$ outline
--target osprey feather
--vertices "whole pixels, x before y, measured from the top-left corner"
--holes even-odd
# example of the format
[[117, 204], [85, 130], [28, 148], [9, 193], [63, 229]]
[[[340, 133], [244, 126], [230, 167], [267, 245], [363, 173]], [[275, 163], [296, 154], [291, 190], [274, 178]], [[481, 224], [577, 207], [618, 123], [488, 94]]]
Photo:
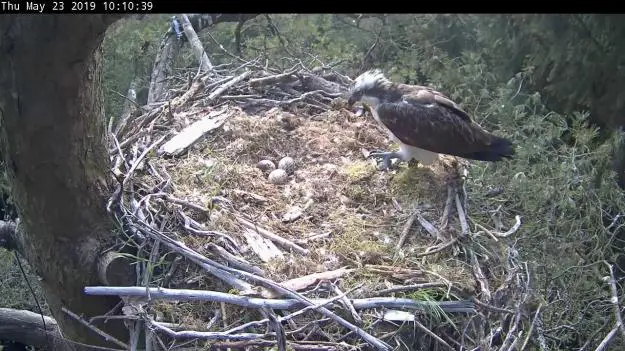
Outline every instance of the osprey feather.
[[379, 69], [366, 72], [357, 77], [349, 97], [348, 103], [351, 107], [355, 102], [360, 101], [370, 106], [374, 119], [388, 131], [391, 139], [400, 145], [399, 152], [381, 152], [373, 153], [369, 156], [382, 157], [384, 169], [389, 168], [391, 158], [399, 159], [405, 162], [415, 159], [425, 165], [431, 164], [437, 159], [439, 154], [445, 154], [473, 160], [496, 162], [514, 155], [513, 144], [507, 139], [493, 135], [474, 122], [469, 115], [450, 99], [434, 89], [423, 86], [395, 83], [387, 79]]

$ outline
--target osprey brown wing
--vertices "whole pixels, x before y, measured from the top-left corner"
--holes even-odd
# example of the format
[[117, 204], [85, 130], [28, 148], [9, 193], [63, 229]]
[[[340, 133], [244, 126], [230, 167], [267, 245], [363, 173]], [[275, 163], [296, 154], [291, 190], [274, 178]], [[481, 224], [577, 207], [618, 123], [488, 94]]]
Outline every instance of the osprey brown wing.
[[402, 98], [405, 101], [412, 104], [437, 104], [442, 107], [449, 109], [467, 122], [473, 122], [470, 116], [457, 104], [449, 98], [441, 93], [428, 87], [417, 86], [409, 90], [404, 88], [405, 93]]
[[434, 104], [410, 103], [405, 102], [379, 104], [376, 110], [381, 122], [400, 140], [405, 144], [434, 152], [452, 155], [477, 160], [497, 160], [503, 157], [509, 157], [513, 154], [512, 145], [508, 140], [492, 135], [476, 124], [466, 120], [466, 113], [458, 113], [456, 109], [444, 104]]

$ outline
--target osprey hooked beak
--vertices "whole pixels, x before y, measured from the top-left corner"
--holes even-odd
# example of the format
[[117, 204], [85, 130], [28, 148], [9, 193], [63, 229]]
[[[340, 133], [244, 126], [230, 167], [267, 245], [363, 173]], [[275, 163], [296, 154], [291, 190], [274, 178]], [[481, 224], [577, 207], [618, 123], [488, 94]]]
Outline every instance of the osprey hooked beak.
[[360, 101], [362, 94], [357, 92], [352, 92], [349, 97], [348, 100], [348, 106], [351, 107], [357, 102]]

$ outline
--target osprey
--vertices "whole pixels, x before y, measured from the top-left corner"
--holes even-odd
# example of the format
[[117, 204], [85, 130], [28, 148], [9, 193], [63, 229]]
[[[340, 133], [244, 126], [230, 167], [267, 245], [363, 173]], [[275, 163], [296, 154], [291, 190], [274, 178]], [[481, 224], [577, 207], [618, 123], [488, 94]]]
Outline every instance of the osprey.
[[377, 152], [370, 154], [370, 157], [381, 157], [383, 161], [383, 168], [388, 169], [393, 158], [406, 162], [415, 159], [426, 166], [438, 159], [439, 154], [445, 154], [473, 160], [496, 162], [514, 155], [513, 145], [509, 140], [489, 133], [473, 121], [470, 116], [454, 102], [439, 92], [428, 87], [395, 83], [387, 79], [380, 70], [375, 69], [365, 72], [355, 79], [348, 101], [350, 107], [358, 100], [370, 106], [373, 118], [387, 130], [391, 139], [400, 145], [399, 152]]

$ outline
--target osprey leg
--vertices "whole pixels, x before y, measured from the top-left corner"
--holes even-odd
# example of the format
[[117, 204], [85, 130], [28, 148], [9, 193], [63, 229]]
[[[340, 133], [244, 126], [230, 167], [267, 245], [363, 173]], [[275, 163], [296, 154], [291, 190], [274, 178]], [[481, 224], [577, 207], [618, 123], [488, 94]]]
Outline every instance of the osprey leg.
[[368, 157], [382, 158], [382, 168], [383, 170], [387, 170], [390, 168], [391, 164], [391, 159], [395, 158], [396, 159], [401, 159], [401, 157], [400, 153], [396, 152], [371, 152]]

